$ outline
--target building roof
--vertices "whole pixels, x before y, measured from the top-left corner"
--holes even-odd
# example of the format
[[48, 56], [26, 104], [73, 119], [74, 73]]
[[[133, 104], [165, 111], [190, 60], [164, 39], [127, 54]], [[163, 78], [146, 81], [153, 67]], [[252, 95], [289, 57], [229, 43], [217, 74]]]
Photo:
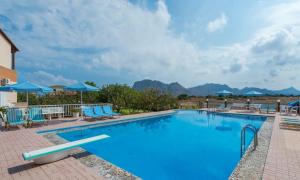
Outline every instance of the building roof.
[[11, 44], [12, 48], [12, 50], [11, 50], [13, 53], [17, 51], [19, 51], [19, 50], [15, 45], [10, 39], [4, 32], [0, 27], [0, 35], [1, 33], [3, 37]]

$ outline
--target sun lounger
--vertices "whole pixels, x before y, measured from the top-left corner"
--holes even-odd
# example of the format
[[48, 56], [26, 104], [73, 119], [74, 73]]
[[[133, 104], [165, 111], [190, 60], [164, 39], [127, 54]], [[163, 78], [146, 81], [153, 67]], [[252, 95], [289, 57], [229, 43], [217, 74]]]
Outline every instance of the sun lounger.
[[233, 103], [231, 108], [234, 109], [239, 110], [243, 110], [247, 109], [247, 105], [244, 103]]
[[298, 111], [298, 107], [297, 106], [293, 107], [290, 107], [286, 105], [281, 105], [280, 108], [280, 114], [283, 115], [297, 115]]
[[60, 160], [68, 156], [70, 152], [71, 149], [78, 147], [85, 144], [101, 140], [109, 137], [110, 136], [103, 134], [105, 135], [101, 135], [88, 138], [62, 144], [49, 147], [38, 150], [23, 153], [22, 155], [24, 160], [32, 160], [37, 164], [42, 164], [49, 163]]
[[261, 107], [261, 104], [250, 104], [249, 109], [255, 111], [259, 111]]
[[43, 114], [42, 113], [42, 108], [38, 108], [34, 107], [35, 108], [30, 108], [29, 110], [29, 114], [28, 119], [30, 127], [33, 123], [44, 123], [48, 121], [45, 119]]
[[289, 111], [288, 108], [288, 106], [284, 105], [280, 105], [280, 114], [283, 115], [283, 114], [287, 115]]
[[218, 112], [222, 112], [229, 111], [231, 109], [231, 105], [229, 103], [226, 108], [225, 105], [226, 104], [220, 104], [220, 106], [216, 108], [217, 113]]
[[85, 117], [93, 119], [101, 118], [104, 116], [100, 116], [94, 113], [94, 111], [92, 107], [84, 106], [83, 109], [83, 113]]
[[6, 116], [5, 127], [8, 128], [11, 126], [13, 126], [22, 125], [27, 126], [27, 119], [26, 121], [23, 114], [23, 110], [22, 109], [14, 108], [8, 108], [6, 114]]
[[98, 106], [95, 106], [94, 109], [94, 113], [98, 116], [106, 117], [110, 117], [113, 115], [107, 114], [103, 111], [102, 107]]
[[297, 116], [298, 112], [298, 107], [296, 106], [294, 107], [290, 107], [288, 111], [289, 115], [293, 115]]
[[285, 129], [300, 130], [300, 119], [284, 118], [282, 118], [280, 123], [280, 127]]
[[118, 116], [121, 114], [113, 112], [112, 107], [108, 105], [104, 105], [103, 107], [104, 113], [112, 116]]

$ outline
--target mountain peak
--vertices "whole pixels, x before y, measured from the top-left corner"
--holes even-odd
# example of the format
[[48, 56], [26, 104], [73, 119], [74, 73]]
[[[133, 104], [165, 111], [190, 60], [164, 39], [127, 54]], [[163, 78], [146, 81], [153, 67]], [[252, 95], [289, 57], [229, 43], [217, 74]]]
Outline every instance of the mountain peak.
[[270, 90], [263, 88], [250, 87], [246, 87], [241, 89], [236, 88], [232, 88], [229, 86], [225, 84], [207, 83], [203, 85], [199, 85], [194, 87], [188, 88], [183, 87], [180, 83], [176, 82], [173, 82], [169, 84], [165, 83], [155, 80], [146, 79], [144, 80], [138, 81], [134, 83], [133, 88], [140, 91], [147, 89], [156, 89], [161, 91], [170, 93], [175, 96], [177, 96], [181, 94], [185, 94], [199, 96], [215, 95], [219, 91], [225, 90], [233, 92], [233, 94], [241, 95], [246, 93], [249, 91], [256, 91], [260, 92], [264, 94], [273, 94], [294, 95], [300, 95], [300, 91], [293, 87], [285, 88], [287, 89], [277, 90]]

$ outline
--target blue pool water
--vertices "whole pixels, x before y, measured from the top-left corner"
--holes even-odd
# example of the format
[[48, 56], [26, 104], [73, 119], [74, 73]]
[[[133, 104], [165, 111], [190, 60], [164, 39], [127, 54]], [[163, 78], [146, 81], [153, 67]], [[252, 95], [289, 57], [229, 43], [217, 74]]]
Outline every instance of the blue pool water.
[[[264, 117], [254, 116], [228, 115], [208, 113], [204, 111], [178, 111], [176, 114], [168, 116], [102, 127], [89, 128], [89, 129], [61, 133], [58, 135], [70, 141], [72, 141], [106, 133], [110, 138], [100, 141], [82, 146], [86, 150], [144, 179], [159, 179], [163, 180], [170, 179], [227, 179], [237, 164], [240, 159], [240, 133], [243, 126], [247, 124], [251, 124], [260, 128], [265, 119]], [[247, 133], [247, 143], [250, 144], [252, 138], [251, 133]]]

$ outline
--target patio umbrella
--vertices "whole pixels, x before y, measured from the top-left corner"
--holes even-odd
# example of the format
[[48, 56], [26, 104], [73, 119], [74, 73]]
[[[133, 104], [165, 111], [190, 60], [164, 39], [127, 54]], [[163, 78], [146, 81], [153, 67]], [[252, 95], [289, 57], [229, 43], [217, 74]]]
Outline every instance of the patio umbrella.
[[[83, 103], [82, 98], [82, 93], [85, 92], [94, 91], [98, 91], [99, 89], [99, 88], [92, 86], [81, 82], [79, 83], [64, 87], [64, 90], [73, 91], [80, 91], [80, 95], [81, 107]], [[82, 111], [82, 107], [81, 110]], [[82, 114], [82, 112], [80, 113]]]
[[219, 91], [215, 94], [221, 95], [225, 95], [224, 96], [228, 95], [232, 95], [233, 93], [229, 91], [225, 90], [221, 90], [223, 91]]
[[300, 100], [295, 100], [297, 101], [288, 102], [288, 106], [293, 106], [291, 107], [298, 106], [299, 106], [300, 102]]
[[244, 94], [247, 96], [259, 96], [263, 95], [263, 93], [253, 90], [252, 91], [248, 91], [248, 92]]
[[98, 91], [99, 89], [99, 88], [92, 86], [81, 82], [79, 83], [64, 87], [64, 90], [73, 91], [80, 91], [81, 93], [81, 105], [82, 103], [82, 92], [94, 91]]
[[48, 87], [44, 86], [29, 82], [26, 81], [26, 82], [19, 83], [11, 85], [4, 86], [0, 87], [0, 91], [5, 91], [12, 92], [10, 91], [21, 92], [25, 92], [26, 94], [26, 99], [28, 104], [28, 93], [33, 92], [37, 92], [46, 93], [53, 92], [53, 89]]
[[[248, 91], [248, 92], [244, 94], [247, 96], [254, 97], [255, 96], [259, 96], [263, 95], [263, 93], [253, 90], [252, 91]], [[248, 98], [247, 102], [248, 100], [248, 107], [249, 109], [250, 102]]]

